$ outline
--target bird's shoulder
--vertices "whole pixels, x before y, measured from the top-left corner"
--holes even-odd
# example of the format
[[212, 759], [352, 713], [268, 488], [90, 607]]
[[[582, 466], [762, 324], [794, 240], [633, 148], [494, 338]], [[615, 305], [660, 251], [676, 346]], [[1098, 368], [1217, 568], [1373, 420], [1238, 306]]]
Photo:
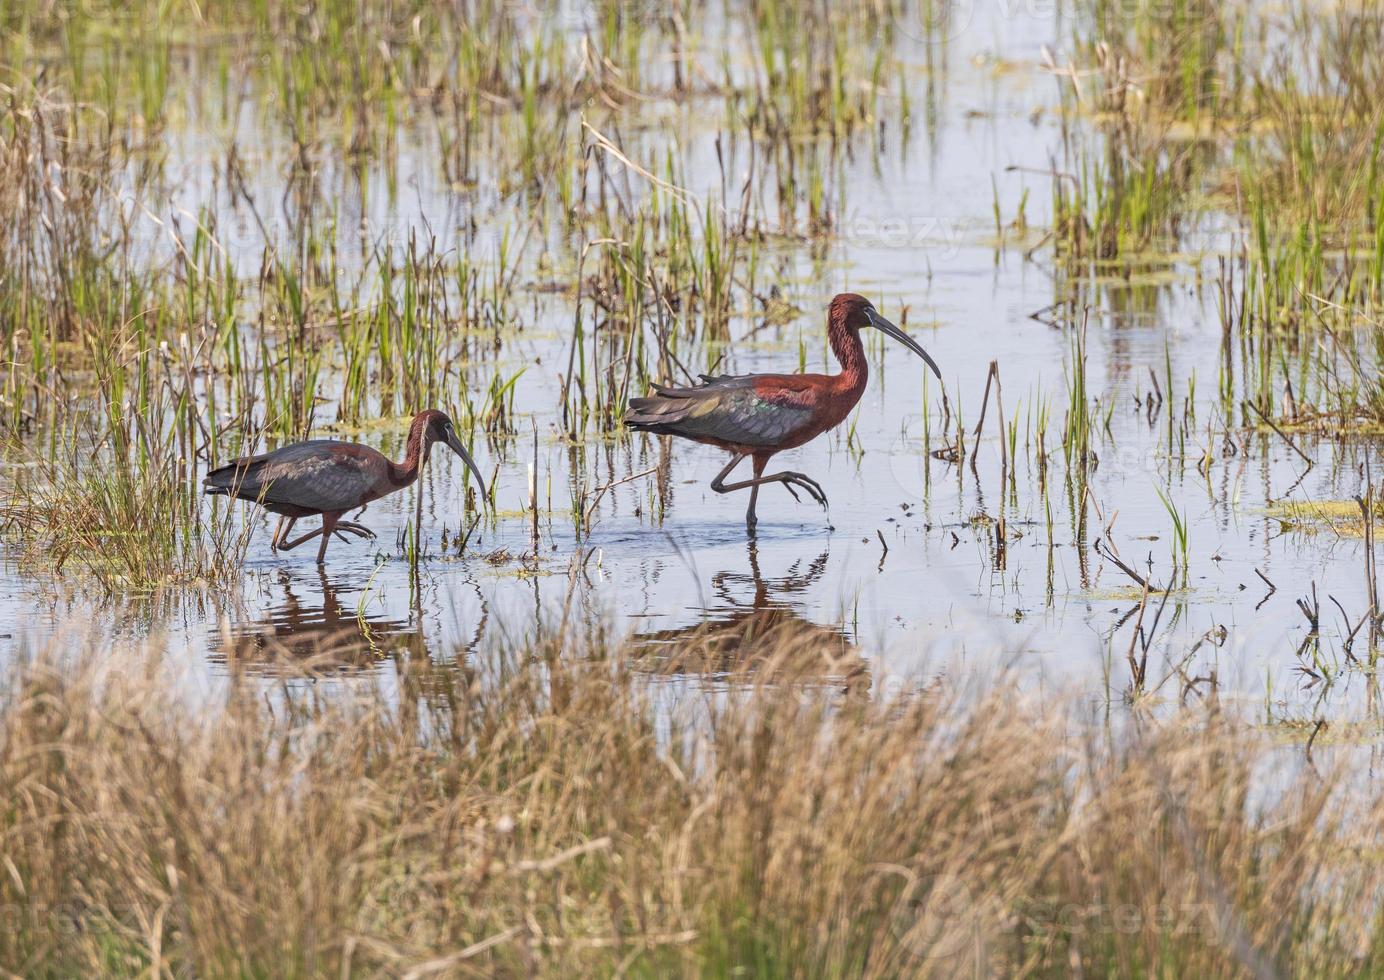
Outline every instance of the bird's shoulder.
[[334, 468], [357, 469], [375, 465], [384, 458], [379, 451], [361, 444], [329, 439], [313, 439], [287, 445], [252, 459], [268, 470], [291, 469], [300, 473], [310, 470]]
[[700, 384], [682, 388], [663, 386], [654, 386], [660, 395], [675, 397], [693, 397], [711, 395], [734, 395], [774, 403], [793, 403], [804, 393], [816, 391], [828, 381], [827, 376], [810, 374], [778, 374], [712, 375], [702, 374]]
[[771, 401], [797, 402], [803, 394], [817, 392], [827, 386], [830, 380], [827, 376], [818, 374], [768, 374], [755, 376], [754, 390], [760, 398]]

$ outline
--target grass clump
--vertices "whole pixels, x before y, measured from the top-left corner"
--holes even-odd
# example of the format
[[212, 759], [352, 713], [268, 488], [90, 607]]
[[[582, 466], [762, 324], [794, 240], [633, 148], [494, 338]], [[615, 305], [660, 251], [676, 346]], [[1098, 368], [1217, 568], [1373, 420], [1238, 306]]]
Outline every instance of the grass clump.
[[[74, 650], [38, 651], [13, 668], [0, 705], [0, 831], [8, 858], [0, 883], [0, 966], [27, 975], [164, 973], [200, 975], [640, 975], [870, 976], [1096, 972], [1228, 977], [1268, 971], [1341, 977], [1384, 968], [1378, 913], [1380, 804], [1377, 788], [1334, 769], [1294, 776], [1270, 740], [1219, 715], [1178, 718], [1117, 736], [1079, 726], [1064, 707], [1020, 702], [1003, 686], [964, 700], [937, 691], [885, 701], [839, 697], [777, 669], [772, 684], [732, 679], [731, 695], [630, 669], [619, 650], [590, 638], [497, 651], [480, 666], [398, 659], [392, 684], [282, 685], [271, 695], [237, 666], [211, 689], [180, 680], [159, 647], [113, 649], [96, 639]], [[778, 649], [779, 664], [811, 663], [811, 649]], [[1252, 774], [1271, 764], [1280, 775], [1269, 788]]]
[[238, 581], [249, 532], [226, 516], [205, 514], [197, 485], [190, 482], [185, 469], [163, 467], [161, 460], [144, 465], [135, 460], [116, 458], [107, 464], [79, 468], [68, 462], [42, 464], [16, 487], [0, 515], [0, 528], [13, 541], [22, 564], [58, 575], [72, 568], [95, 580], [109, 594], [146, 594], [170, 586], [229, 586]]

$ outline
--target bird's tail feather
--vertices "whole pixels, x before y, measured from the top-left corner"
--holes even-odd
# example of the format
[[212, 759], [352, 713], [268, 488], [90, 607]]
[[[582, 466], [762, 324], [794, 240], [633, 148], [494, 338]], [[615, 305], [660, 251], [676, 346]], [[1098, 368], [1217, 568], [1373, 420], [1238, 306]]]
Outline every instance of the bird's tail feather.
[[630, 399], [629, 408], [623, 420], [627, 426], [638, 429], [648, 429], [676, 424], [686, 418], [690, 409], [690, 404], [687, 400], [667, 397], [661, 394]]
[[208, 472], [203, 479], [202, 487], [205, 495], [233, 495], [239, 486], [243, 484], [248, 473], [248, 468], [234, 464], [229, 464]]

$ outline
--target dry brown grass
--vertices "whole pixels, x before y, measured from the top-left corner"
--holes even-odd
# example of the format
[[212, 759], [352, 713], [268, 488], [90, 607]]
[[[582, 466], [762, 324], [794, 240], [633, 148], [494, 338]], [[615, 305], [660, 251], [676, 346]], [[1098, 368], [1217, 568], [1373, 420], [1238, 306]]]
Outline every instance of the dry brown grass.
[[[0, 710], [0, 966], [20, 975], [342, 976], [347, 975], [635, 975], [870, 976], [1022, 973], [1217, 976], [1356, 973], [1384, 966], [1379, 930], [1381, 797], [1366, 781], [1314, 769], [1286, 776], [1283, 764], [1302, 755], [1215, 715], [1193, 716], [1121, 735], [1072, 723], [1069, 705], [1037, 706], [1007, 688], [956, 704], [937, 692], [880, 703], [785, 679], [712, 693], [681, 678], [639, 675], [597, 642], [491, 654], [496, 671], [412, 662], [386, 674], [399, 685], [281, 685], [234, 672], [212, 687], [188, 682], [156, 645], [132, 651], [89, 640], [52, 646], [13, 670]], [[803, 663], [805, 650], [783, 650], [782, 663]]]

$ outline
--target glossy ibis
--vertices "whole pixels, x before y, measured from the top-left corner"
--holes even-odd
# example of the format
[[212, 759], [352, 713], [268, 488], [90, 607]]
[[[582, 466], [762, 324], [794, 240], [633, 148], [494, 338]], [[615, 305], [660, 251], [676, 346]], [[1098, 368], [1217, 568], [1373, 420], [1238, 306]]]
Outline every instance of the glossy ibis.
[[[459, 455], [476, 477], [484, 497], [484, 482], [476, 465], [460, 441], [448, 416], [434, 409], [419, 413], [411, 422], [404, 461], [397, 464], [369, 446], [321, 438], [287, 445], [268, 453], [242, 458], [209, 472], [202, 483], [205, 494], [222, 494], [261, 504], [269, 511], [281, 516], [270, 544], [273, 551], [286, 551], [321, 535], [317, 563], [323, 563], [328, 542], [333, 534], [345, 541], [344, 531], [363, 538], [375, 538], [374, 533], [360, 524], [342, 520], [342, 515], [414, 483], [428, 459], [433, 443], [442, 442]], [[288, 541], [288, 536], [298, 518], [321, 515], [323, 527]]]
[[[771, 482], [782, 483], [797, 500], [796, 486], [826, 507], [826, 496], [819, 484], [801, 472], [788, 471], [764, 475], [765, 466], [775, 453], [802, 445], [843, 421], [859, 400], [867, 384], [868, 368], [859, 330], [869, 326], [878, 329], [919, 355], [940, 379], [940, 369], [919, 344], [877, 312], [868, 300], [850, 292], [834, 297], [828, 311], [828, 341], [842, 369], [839, 374], [763, 374], [736, 376], [701, 376], [702, 384], [683, 388], [655, 385], [652, 396], [632, 399], [624, 422], [634, 429], [683, 437], [725, 449], [734, 455], [709, 486], [720, 494], [748, 488], [751, 492], [745, 523], [752, 534], [755, 528], [758, 487]], [[753, 462], [753, 478], [728, 484], [724, 480], [747, 455]]]

